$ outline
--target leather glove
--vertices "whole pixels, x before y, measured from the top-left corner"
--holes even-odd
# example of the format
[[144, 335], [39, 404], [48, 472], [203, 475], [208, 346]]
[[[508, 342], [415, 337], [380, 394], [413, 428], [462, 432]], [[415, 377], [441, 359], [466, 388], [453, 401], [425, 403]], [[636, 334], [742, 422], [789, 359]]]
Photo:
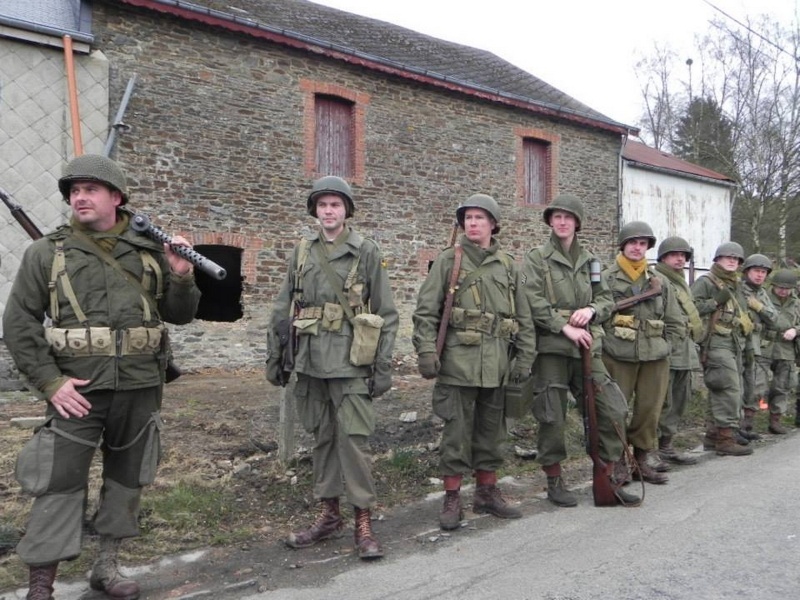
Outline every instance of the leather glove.
[[391, 365], [388, 363], [375, 363], [373, 367], [373, 374], [368, 383], [370, 397], [375, 398], [382, 396], [383, 394], [391, 389], [392, 382]]
[[280, 356], [275, 357], [270, 357], [266, 362], [266, 377], [268, 382], [275, 386], [284, 386], [288, 381], [288, 374], [283, 371]]
[[426, 352], [418, 355], [418, 369], [423, 378], [428, 379], [436, 378], [437, 375], [441, 366], [438, 356], [435, 352]]
[[750, 296], [747, 301], [748, 307], [757, 313], [761, 313], [764, 308], [764, 304], [754, 297]]
[[718, 305], [724, 305], [727, 301], [731, 299], [732, 295], [730, 291], [726, 286], [722, 288], [717, 290], [714, 294], [714, 299]]

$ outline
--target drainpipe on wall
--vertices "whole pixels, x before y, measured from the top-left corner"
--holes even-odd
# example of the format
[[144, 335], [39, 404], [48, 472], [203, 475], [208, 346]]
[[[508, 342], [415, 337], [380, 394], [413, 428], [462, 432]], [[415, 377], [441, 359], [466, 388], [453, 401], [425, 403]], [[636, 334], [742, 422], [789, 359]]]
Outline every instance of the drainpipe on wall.
[[622, 202], [624, 187], [624, 171], [623, 173], [624, 161], [623, 154], [628, 138], [627, 132], [622, 134], [622, 143], [619, 151], [618, 160], [618, 181], [617, 204], [617, 234], [622, 226]]
[[79, 115], [77, 91], [72, 43], [72, 39], [70, 35], [64, 35], [63, 38], [65, 62], [68, 88], [73, 139], [74, 153], [75, 157], [83, 155], [83, 148]]

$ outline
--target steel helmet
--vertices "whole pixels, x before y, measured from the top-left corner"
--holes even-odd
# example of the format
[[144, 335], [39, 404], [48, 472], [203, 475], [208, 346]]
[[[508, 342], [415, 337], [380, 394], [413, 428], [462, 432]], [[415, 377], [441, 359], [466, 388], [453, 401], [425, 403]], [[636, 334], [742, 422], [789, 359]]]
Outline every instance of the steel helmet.
[[742, 246], [735, 242], [730, 241], [723, 243], [716, 249], [713, 260], [715, 261], [721, 257], [733, 257], [738, 259], [740, 265], [744, 262], [744, 252]]
[[742, 268], [743, 272], [752, 267], [758, 267], [766, 269], [768, 273], [772, 271], [772, 261], [767, 256], [760, 254], [752, 254], [745, 259]]
[[319, 196], [327, 194], [334, 194], [339, 196], [344, 200], [346, 209], [346, 218], [352, 217], [355, 209], [350, 185], [343, 179], [337, 176], [325, 176], [314, 181], [312, 188], [307, 200], [307, 210], [310, 215], [316, 217], [316, 200]]
[[657, 254], [657, 258], [660, 262], [662, 256], [671, 252], [683, 252], [686, 256], [686, 260], [691, 260], [693, 253], [693, 249], [685, 239], [677, 236], [673, 236], [664, 239], [658, 246]]
[[796, 273], [789, 269], [780, 269], [774, 273], [771, 282], [773, 286], [786, 289], [796, 289], [798, 279]]
[[584, 213], [583, 205], [580, 199], [576, 196], [565, 194], [561, 194], [554, 199], [552, 203], [545, 208], [543, 212], [543, 221], [549, 225], [551, 216], [554, 211], [558, 210], [567, 212], [575, 216], [576, 220], [576, 232], [580, 231]]
[[495, 199], [488, 195], [479, 193], [471, 196], [465, 201], [460, 204], [456, 211], [456, 218], [459, 225], [464, 229], [464, 223], [465, 213], [468, 208], [480, 208], [487, 212], [496, 223], [491, 234], [497, 234], [500, 230], [500, 211], [499, 206]]
[[112, 189], [120, 192], [122, 197], [121, 205], [127, 203], [128, 199], [126, 178], [120, 167], [112, 160], [102, 155], [86, 154], [75, 158], [66, 165], [58, 182], [59, 189], [65, 201], [69, 203], [71, 183], [77, 181], [97, 181]]
[[644, 238], [648, 239], [648, 249], [655, 247], [656, 239], [652, 229], [646, 222], [640, 221], [633, 221], [622, 226], [619, 231], [618, 244], [621, 250], [629, 240], [640, 238]]

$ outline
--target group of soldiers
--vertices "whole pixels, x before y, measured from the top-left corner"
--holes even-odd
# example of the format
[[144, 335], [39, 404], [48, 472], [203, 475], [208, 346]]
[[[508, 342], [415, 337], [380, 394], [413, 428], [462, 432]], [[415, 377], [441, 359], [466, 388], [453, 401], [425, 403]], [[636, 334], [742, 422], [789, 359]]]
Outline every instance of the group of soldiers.
[[[709, 392], [707, 445], [723, 456], [752, 453], [753, 415], [761, 397], [769, 398], [771, 433], [786, 433], [780, 419], [796, 386], [794, 340], [800, 318], [794, 274], [782, 270], [772, 275], [770, 291], [762, 287], [772, 265], [761, 254], [745, 258], [741, 246], [729, 241], [718, 248], [711, 271], [689, 288], [682, 272], [693, 251], [683, 238], [668, 238], [658, 246], [658, 264], [649, 266], [645, 254], [657, 242], [648, 223], [634, 222], [621, 226], [617, 257], [606, 270], [578, 236], [586, 218], [581, 200], [561, 194], [542, 213], [551, 233], [547, 243], [526, 253], [520, 265], [499, 246], [500, 208], [491, 196], [476, 193], [459, 204], [455, 217], [463, 233], [435, 259], [420, 289], [413, 320], [413, 340], [421, 376], [434, 380], [432, 410], [444, 423], [440, 447], [440, 467], [445, 494], [438, 522], [445, 531], [457, 528], [463, 518], [461, 488], [465, 477], [475, 477], [472, 511], [508, 519], [522, 516], [497, 487], [507, 415], [531, 411], [538, 422], [538, 459], [547, 478], [547, 499], [561, 507], [577, 506], [577, 497], [564, 484], [562, 465], [566, 458], [565, 421], [572, 401], [585, 410], [584, 365], [590, 365], [599, 453], [616, 504], [636, 507], [642, 500], [623, 486], [633, 477], [654, 484], [666, 483], [669, 462], [687, 464], [695, 459], [673, 447], [671, 442], [692, 395], [692, 372], [702, 367]], [[165, 323], [188, 323], [200, 301], [191, 263], [173, 248], [190, 244], [178, 235], [168, 244], [157, 244], [130, 228], [126, 177], [116, 163], [100, 155], [85, 155], [68, 163], [58, 186], [72, 213], [69, 224], [33, 243], [25, 252], [3, 316], [6, 344], [19, 369], [47, 402], [46, 422], [20, 452], [15, 474], [23, 489], [36, 498], [17, 554], [30, 569], [29, 600], [51, 600], [58, 563], [80, 555], [90, 462], [97, 448], [103, 452], [102, 490], [93, 525], [100, 537], [100, 551], [90, 576], [91, 587], [114, 599], [136, 600], [140, 585], [117, 569], [121, 540], [138, 535], [140, 491], [152, 481], [160, 458], [161, 398], [170, 354]], [[322, 508], [311, 525], [288, 535], [285, 544], [298, 550], [345, 533], [340, 498], [354, 507], [354, 546], [360, 559], [378, 559], [385, 553], [373, 530], [371, 513], [377, 502], [367, 441], [376, 424], [372, 401], [392, 388], [391, 360], [399, 322], [386, 265], [377, 244], [348, 225], [357, 208], [348, 182], [329, 175], [314, 182], [305, 207], [319, 227], [292, 250], [285, 279], [274, 302], [267, 338], [266, 378], [278, 387], [296, 373], [295, 406], [301, 423], [313, 436], [313, 493]]]

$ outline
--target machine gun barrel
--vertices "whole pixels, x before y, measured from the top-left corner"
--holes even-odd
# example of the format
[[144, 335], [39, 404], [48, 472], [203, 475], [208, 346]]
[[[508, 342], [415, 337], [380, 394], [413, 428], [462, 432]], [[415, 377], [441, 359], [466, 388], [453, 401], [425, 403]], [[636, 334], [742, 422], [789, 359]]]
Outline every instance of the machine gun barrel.
[[139, 213], [131, 215], [131, 227], [137, 232], [142, 233], [155, 240], [164, 243], [170, 244], [173, 251], [180, 256], [190, 262], [205, 273], [218, 280], [222, 280], [226, 278], [227, 273], [225, 269], [216, 263], [205, 257], [196, 251], [187, 247], [178, 245], [173, 245], [171, 237], [165, 232], [157, 226], [153, 224], [147, 216]]

